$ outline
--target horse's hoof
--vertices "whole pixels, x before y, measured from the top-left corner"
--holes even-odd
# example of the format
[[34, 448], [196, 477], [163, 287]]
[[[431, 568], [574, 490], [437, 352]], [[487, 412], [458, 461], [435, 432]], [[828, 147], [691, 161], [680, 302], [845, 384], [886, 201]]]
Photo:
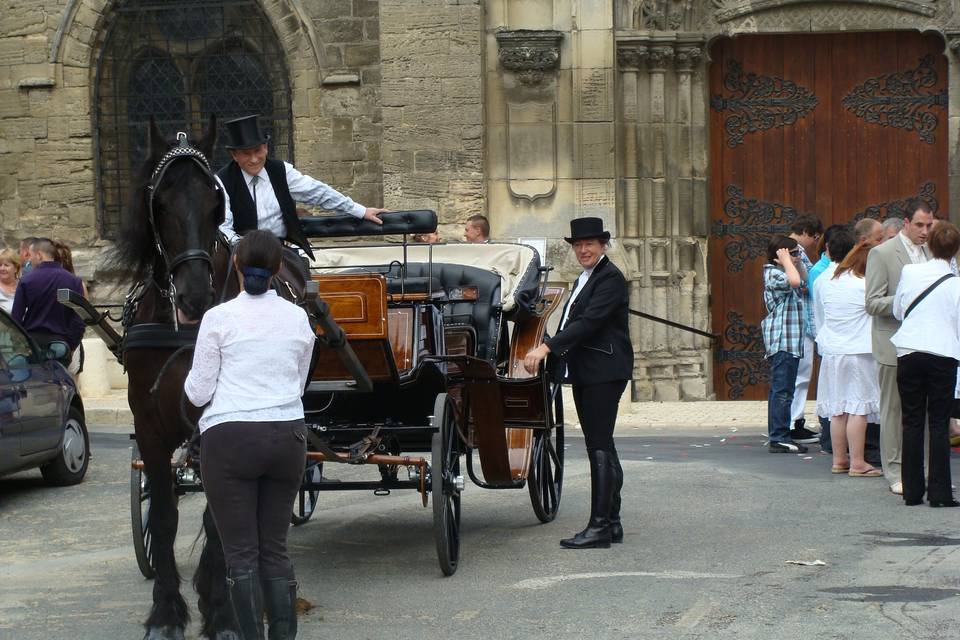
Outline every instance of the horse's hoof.
[[242, 640], [238, 633], [232, 630], [225, 630], [217, 632], [213, 637], [212, 640]]
[[148, 627], [143, 640], [185, 640], [184, 631], [182, 627], [166, 626], [160, 627]]

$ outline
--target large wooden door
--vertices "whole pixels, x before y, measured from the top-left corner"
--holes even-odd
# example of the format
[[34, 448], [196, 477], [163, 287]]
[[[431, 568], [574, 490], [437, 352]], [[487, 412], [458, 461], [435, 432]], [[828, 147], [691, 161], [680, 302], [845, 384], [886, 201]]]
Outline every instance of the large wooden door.
[[724, 336], [715, 358], [715, 389], [718, 399], [764, 399], [768, 391], [768, 376], [759, 324], [764, 315], [761, 273], [768, 241], [772, 234], [786, 232], [791, 220], [799, 213], [815, 213], [826, 226], [868, 216], [880, 219], [901, 214], [905, 198], [921, 196], [937, 210], [947, 211], [948, 132], [947, 113], [947, 65], [941, 38], [910, 32], [745, 36], [717, 41], [711, 52], [710, 89], [711, 183], [711, 309], [714, 331]]

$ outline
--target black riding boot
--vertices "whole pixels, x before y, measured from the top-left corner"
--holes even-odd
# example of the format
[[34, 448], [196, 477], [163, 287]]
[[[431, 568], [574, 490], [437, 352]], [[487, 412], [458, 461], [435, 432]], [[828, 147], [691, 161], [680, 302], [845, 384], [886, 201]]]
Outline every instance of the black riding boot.
[[263, 581], [263, 587], [268, 626], [268, 640], [293, 640], [297, 632], [296, 599], [297, 582], [286, 578], [277, 578]]
[[602, 450], [588, 450], [591, 472], [591, 517], [586, 529], [578, 533], [574, 537], [561, 540], [561, 546], [574, 549], [595, 548], [609, 548], [611, 543], [610, 512], [615, 483], [614, 473], [609, 452]]
[[228, 573], [227, 581], [230, 599], [238, 626], [239, 634], [242, 640], [264, 640], [263, 619], [263, 596], [258, 570], [231, 570]]
[[614, 451], [610, 457], [614, 475], [614, 490], [611, 502], [610, 518], [611, 541], [614, 543], [622, 543], [624, 535], [620, 517], [621, 501], [621, 493], [624, 479], [622, 467], [618, 458], [618, 454]]

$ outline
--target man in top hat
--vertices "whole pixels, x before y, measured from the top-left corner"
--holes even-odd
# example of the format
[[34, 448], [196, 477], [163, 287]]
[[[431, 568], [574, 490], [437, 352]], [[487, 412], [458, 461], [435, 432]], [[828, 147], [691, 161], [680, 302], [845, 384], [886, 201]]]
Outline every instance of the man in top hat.
[[362, 206], [322, 182], [300, 172], [289, 163], [267, 158], [269, 136], [260, 133], [257, 115], [251, 115], [225, 122], [230, 142], [226, 146], [233, 160], [216, 173], [226, 193], [225, 219], [220, 228], [233, 245], [239, 241], [239, 237], [251, 230], [266, 229], [301, 249], [312, 258], [309, 242], [302, 229], [297, 213], [296, 202], [315, 205], [382, 224], [378, 214], [387, 210]]
[[571, 237], [564, 238], [571, 245], [583, 271], [578, 278], [562, 314], [557, 334], [529, 352], [523, 364], [529, 373], [536, 373], [541, 362], [550, 354], [548, 369], [556, 376], [562, 376], [571, 382], [576, 409], [584, 436], [591, 469], [591, 515], [587, 527], [573, 537], [561, 541], [562, 546], [575, 549], [605, 547], [623, 541], [623, 530], [620, 519], [621, 493], [623, 474], [613, 437], [619, 401], [632, 375], [633, 351], [629, 336], [628, 317], [628, 289], [623, 273], [604, 255], [611, 234], [603, 228], [603, 221], [595, 216], [571, 220]]

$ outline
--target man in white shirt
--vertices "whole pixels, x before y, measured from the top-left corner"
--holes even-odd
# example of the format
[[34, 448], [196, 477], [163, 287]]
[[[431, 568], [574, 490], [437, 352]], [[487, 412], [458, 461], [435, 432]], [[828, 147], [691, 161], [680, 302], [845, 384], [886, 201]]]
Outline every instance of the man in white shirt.
[[314, 205], [381, 224], [378, 214], [388, 210], [360, 205], [326, 184], [296, 170], [291, 164], [267, 158], [269, 136], [261, 134], [256, 114], [225, 122], [230, 141], [225, 145], [230, 151], [233, 160], [218, 171], [217, 176], [223, 186], [225, 194], [225, 217], [221, 229], [231, 243], [236, 244], [244, 233], [256, 229], [265, 229], [296, 246], [313, 258], [310, 246], [299, 221], [296, 202]]
[[[807, 399], [813, 364], [814, 342], [816, 335], [812, 306], [812, 294], [807, 285], [803, 287], [804, 315], [804, 355], [801, 359], [798, 368], [793, 401], [791, 407], [792, 428], [789, 435], [793, 441], [799, 443], [811, 443], [818, 441], [818, 434], [806, 428], [805, 417], [805, 406]], [[817, 257], [816, 249], [824, 230], [822, 223], [816, 216], [809, 214], [798, 215], [791, 225], [789, 237], [797, 241], [801, 248], [801, 278], [805, 284], [808, 282], [808, 275], [813, 266], [810, 256]]]
[[925, 262], [930, 257], [924, 244], [935, 220], [930, 206], [922, 200], [914, 198], [906, 203], [903, 229], [898, 236], [871, 249], [867, 262], [865, 302], [866, 310], [873, 317], [872, 334], [873, 355], [878, 364], [880, 390], [881, 452], [884, 474], [893, 493], [902, 495], [901, 466], [902, 420], [900, 397], [897, 385], [897, 352], [890, 339], [900, 326], [900, 322], [893, 316], [893, 301], [903, 266]]

